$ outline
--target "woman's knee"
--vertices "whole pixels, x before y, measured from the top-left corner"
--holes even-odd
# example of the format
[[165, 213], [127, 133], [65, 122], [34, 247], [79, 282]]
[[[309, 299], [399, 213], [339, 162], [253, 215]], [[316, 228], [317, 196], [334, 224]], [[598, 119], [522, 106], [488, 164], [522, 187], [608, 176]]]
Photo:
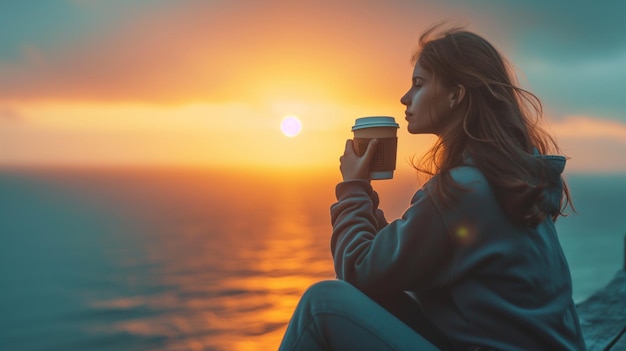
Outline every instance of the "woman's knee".
[[342, 280], [326, 280], [315, 283], [309, 287], [305, 293], [317, 294], [319, 293], [324, 294], [328, 292], [334, 292], [346, 290], [357, 289], [352, 285]]
[[319, 308], [334, 307], [355, 299], [355, 294], [362, 294], [359, 290], [347, 282], [340, 280], [328, 280], [315, 283], [306, 290], [301, 299], [300, 303], [310, 307], [315, 306]]

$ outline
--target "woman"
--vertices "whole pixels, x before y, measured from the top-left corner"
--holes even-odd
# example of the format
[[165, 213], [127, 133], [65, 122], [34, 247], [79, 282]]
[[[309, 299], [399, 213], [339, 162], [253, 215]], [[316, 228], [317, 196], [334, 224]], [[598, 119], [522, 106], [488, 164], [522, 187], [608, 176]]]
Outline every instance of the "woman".
[[400, 219], [387, 223], [378, 207], [378, 197], [368, 180], [368, 169], [377, 141], [372, 141], [363, 157], [356, 156], [350, 139], [340, 160], [343, 181], [336, 186], [337, 202], [331, 208], [333, 230], [331, 246], [338, 281], [316, 283], [304, 294], [288, 327], [281, 349], [288, 350], [584, 350], [585, 346], [572, 297], [572, 284], [568, 266], [557, 238], [554, 222], [570, 202], [567, 188], [561, 178], [566, 158], [547, 155], [559, 150], [553, 140], [538, 127], [536, 119], [541, 116], [541, 105], [535, 96], [517, 87], [502, 57], [486, 40], [468, 31], [453, 28], [438, 35], [436, 26], [423, 34], [416, 54], [411, 88], [400, 100], [405, 107], [409, 133], [432, 133], [438, 136], [437, 142], [417, 168], [432, 177], [413, 197], [410, 206]]

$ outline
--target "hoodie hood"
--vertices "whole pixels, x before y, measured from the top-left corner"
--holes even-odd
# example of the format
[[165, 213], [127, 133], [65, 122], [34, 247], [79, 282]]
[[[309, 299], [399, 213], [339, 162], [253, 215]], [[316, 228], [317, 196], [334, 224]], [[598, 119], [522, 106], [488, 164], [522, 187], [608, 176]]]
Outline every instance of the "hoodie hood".
[[[561, 209], [561, 202], [563, 194], [563, 184], [561, 176], [565, 168], [566, 162], [566, 158], [559, 155], [541, 155], [536, 148], [533, 151], [533, 156], [538, 159], [543, 160], [548, 166], [546, 171], [543, 176], [546, 183], [546, 186], [543, 191], [544, 195], [541, 206], [549, 215], [556, 215], [560, 213]], [[474, 161], [465, 151], [464, 156], [464, 165], [469, 166], [476, 166]]]

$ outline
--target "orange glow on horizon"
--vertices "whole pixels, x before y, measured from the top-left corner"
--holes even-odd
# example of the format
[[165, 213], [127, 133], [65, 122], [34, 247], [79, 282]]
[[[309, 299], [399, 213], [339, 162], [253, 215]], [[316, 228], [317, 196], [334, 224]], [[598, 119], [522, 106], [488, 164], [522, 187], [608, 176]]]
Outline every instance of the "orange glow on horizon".
[[[338, 168], [338, 158], [342, 154], [346, 139], [353, 137], [350, 130], [355, 118], [366, 115], [369, 110], [388, 111], [398, 107], [381, 105], [377, 107], [343, 105], [339, 103], [311, 103], [295, 101], [286, 101], [275, 103], [258, 104], [244, 103], [216, 104], [193, 104], [169, 107], [134, 104], [117, 105], [44, 103], [30, 105], [19, 109], [20, 120], [5, 122], [8, 128], [0, 129], [0, 143], [12, 153], [0, 154], [0, 163], [9, 164], [111, 165], [167, 165], [217, 168], [266, 169], [272, 170], [307, 169], [329, 170]], [[304, 126], [296, 138], [288, 138], [280, 131], [280, 123], [284, 115], [296, 114]], [[37, 142], [24, 142], [33, 137]]]
[[[34, 103], [24, 105], [12, 104], [0, 111], [6, 117], [0, 118], [0, 165], [123, 166], [153, 166], [238, 169], [244, 171], [252, 169], [264, 172], [293, 172], [336, 173], [346, 139], [353, 137], [350, 128], [358, 117], [375, 114], [394, 115], [400, 126], [397, 170], [410, 169], [409, 160], [414, 156], [421, 156], [432, 143], [434, 136], [416, 136], [408, 134], [405, 122], [400, 116], [401, 104], [375, 104], [360, 106], [337, 102], [313, 102], [290, 100], [261, 103], [229, 103], [215, 104], [201, 103], [172, 106], [140, 104]], [[611, 157], [597, 158], [598, 154], [620, 156], [626, 139], [626, 126], [617, 122], [584, 116], [574, 116], [549, 124], [548, 129], [556, 138], [565, 154], [571, 158], [567, 170], [626, 171], [623, 164], [607, 163]], [[304, 126], [298, 137], [288, 138], [280, 131], [280, 122], [284, 115], [296, 114]], [[606, 143], [614, 144], [607, 153]]]

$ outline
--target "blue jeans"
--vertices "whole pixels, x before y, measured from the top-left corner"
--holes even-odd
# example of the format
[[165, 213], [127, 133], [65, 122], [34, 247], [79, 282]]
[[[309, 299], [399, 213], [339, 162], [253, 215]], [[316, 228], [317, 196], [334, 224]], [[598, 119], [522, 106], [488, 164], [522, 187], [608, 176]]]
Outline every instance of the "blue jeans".
[[375, 301], [350, 284], [339, 280], [319, 282], [310, 287], [303, 295], [292, 317], [279, 349], [280, 351], [311, 350], [391, 350], [436, 351], [440, 350], [418, 332], [424, 326], [418, 318], [424, 318], [417, 302], [404, 293], [393, 297], [387, 297], [381, 302]]

